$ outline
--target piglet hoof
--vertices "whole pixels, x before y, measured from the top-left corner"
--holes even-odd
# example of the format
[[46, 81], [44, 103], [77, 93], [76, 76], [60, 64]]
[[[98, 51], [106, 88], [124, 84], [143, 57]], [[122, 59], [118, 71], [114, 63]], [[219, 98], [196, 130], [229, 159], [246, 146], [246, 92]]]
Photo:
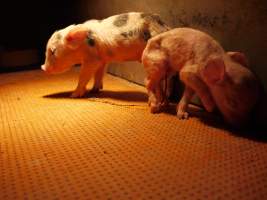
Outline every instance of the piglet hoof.
[[153, 101], [150, 99], [148, 99], [148, 105], [150, 108], [153, 104]]
[[99, 93], [101, 89], [102, 91], [103, 87], [103, 84], [95, 84], [91, 90], [90, 89], [90, 93]]
[[90, 93], [99, 93], [100, 92], [100, 88], [92, 88], [90, 91]]
[[154, 114], [157, 113], [159, 113], [161, 110], [161, 106], [151, 106], [150, 108], [150, 112]]
[[83, 97], [86, 91], [84, 90], [75, 90], [71, 95], [70, 97], [73, 98], [78, 98]]
[[189, 116], [188, 112], [182, 111], [177, 111], [177, 115], [178, 119], [181, 119], [179, 120], [184, 119], [188, 119], [189, 117]]
[[148, 100], [148, 104], [150, 108], [152, 104], [153, 104], [154, 100], [151, 100], [153, 99], [149, 96]]

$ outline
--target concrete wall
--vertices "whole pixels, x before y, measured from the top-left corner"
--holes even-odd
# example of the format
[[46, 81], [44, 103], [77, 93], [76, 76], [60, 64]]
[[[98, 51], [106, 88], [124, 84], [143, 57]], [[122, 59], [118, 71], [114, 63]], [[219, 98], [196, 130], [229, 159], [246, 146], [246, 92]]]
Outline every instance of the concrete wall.
[[[170, 25], [174, 27], [186, 26], [200, 29], [206, 31], [218, 40], [226, 50], [232, 50], [243, 51], [249, 59], [252, 67], [256, 73], [264, 83], [267, 88], [267, 0], [177, 0], [103, 0], [94, 1], [86, 0], [81, 0], [81, 12], [84, 19], [97, 18], [103, 18], [112, 15], [125, 12], [132, 11], [154, 12], [160, 14], [165, 21]], [[109, 71], [122, 76], [139, 83], [143, 84], [144, 72], [142, 66], [138, 63], [124, 63], [118, 65], [114, 64], [109, 67]]]

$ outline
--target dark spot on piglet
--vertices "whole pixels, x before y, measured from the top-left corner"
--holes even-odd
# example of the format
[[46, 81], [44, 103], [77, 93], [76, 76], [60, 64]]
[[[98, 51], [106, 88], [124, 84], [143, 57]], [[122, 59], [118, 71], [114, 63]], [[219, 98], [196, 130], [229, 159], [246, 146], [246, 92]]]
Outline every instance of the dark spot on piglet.
[[94, 46], [95, 44], [95, 42], [93, 38], [89, 38], [88, 37], [87, 42], [89, 46]]
[[88, 31], [87, 40], [88, 45], [93, 47], [94, 45], [95, 47], [95, 41], [92, 35], [92, 34], [91, 30], [89, 33]]
[[128, 37], [128, 36], [127, 32], [122, 32], [121, 35], [126, 38]]
[[163, 26], [164, 24], [164, 23], [160, 18], [158, 15], [154, 15], [150, 16], [152, 17], [154, 21], [156, 21], [159, 25]]
[[143, 35], [144, 36], [142, 36], [145, 41], [147, 41], [151, 38], [151, 34], [150, 34], [149, 30], [144, 30]]
[[153, 14], [147, 13], [141, 13], [140, 17], [141, 15], [141, 18], [146, 18], [152, 15]]
[[114, 26], [121, 27], [127, 24], [127, 23], [129, 16], [128, 14], [120, 14], [122, 15], [118, 15], [115, 19], [113, 23]]
[[133, 35], [133, 31], [129, 31], [128, 34], [131, 38]]
[[143, 18], [148, 21], [153, 21], [157, 23], [162, 26], [163, 26], [165, 25], [163, 21], [162, 21], [158, 15], [149, 13], [143, 13], [139, 16], [141, 16], [141, 18]]

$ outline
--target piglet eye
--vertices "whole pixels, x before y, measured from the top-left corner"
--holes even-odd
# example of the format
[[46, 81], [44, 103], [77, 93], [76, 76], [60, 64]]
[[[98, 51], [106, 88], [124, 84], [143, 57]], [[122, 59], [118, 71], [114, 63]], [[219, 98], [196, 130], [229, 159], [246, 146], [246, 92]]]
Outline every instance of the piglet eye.
[[56, 48], [51, 48], [50, 50], [52, 55], [54, 55], [56, 51]]

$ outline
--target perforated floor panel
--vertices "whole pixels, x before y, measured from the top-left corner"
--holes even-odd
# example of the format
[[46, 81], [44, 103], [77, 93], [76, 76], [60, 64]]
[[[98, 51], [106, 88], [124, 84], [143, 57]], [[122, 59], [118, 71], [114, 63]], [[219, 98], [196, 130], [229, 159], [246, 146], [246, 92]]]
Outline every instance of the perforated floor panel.
[[238, 135], [224, 128], [217, 123], [209, 123], [197, 116], [181, 121], [176, 118], [173, 111], [153, 115], [148, 112], [146, 90], [142, 87], [110, 75], [105, 76], [104, 89], [99, 95], [89, 94], [83, 99], [74, 99], [68, 98], [71, 91], [75, 88], [79, 70], [75, 69], [65, 74], [48, 76], [38, 70], [23, 72], [0, 74], [0, 200], [27, 199], [98, 199], [109, 200], [176, 199], [211, 199], [262, 200], [267, 199], [267, 142]]

